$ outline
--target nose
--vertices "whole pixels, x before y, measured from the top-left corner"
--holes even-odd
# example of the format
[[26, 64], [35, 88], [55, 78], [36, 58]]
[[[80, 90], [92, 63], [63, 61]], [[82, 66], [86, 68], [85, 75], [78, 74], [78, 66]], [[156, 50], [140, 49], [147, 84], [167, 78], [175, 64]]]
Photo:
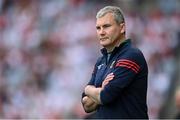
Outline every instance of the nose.
[[102, 36], [104, 36], [106, 33], [102, 27], [99, 31], [99, 35]]

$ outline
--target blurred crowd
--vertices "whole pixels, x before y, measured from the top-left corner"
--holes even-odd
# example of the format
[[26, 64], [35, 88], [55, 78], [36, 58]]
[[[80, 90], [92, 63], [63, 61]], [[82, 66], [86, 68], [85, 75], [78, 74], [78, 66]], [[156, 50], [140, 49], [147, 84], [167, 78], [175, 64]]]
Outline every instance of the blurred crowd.
[[166, 4], [163, 0], [150, 1], [146, 0], [116, 0], [112, 1], [106, 0], [101, 1], [91, 0], [0, 0], [0, 118], [6, 118], [10, 119], [15, 118], [72, 118], [85, 118], [87, 114], [83, 110], [81, 103], [81, 94], [85, 86], [90, 79], [93, 66], [95, 62], [100, 54], [100, 47], [96, 36], [95, 21], [95, 16], [97, 11], [102, 7], [106, 5], [119, 5], [123, 10], [125, 15], [127, 31], [127, 37], [132, 38], [133, 44], [142, 50], [148, 63], [149, 69], [148, 104], [149, 118], [158, 118], [161, 109], [167, 97], [171, 83], [176, 79], [177, 61], [177, 55], [179, 50], [180, 28], [180, 1], [176, 0], [167, 0]]

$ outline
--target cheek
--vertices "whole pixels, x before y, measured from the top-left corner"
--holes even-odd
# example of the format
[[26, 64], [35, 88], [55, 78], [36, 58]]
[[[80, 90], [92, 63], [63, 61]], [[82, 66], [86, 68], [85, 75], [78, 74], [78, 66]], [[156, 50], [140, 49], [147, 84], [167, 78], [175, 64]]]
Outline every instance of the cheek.
[[100, 37], [100, 35], [97, 31], [97, 34], [96, 34], [99, 39]]
[[116, 39], [119, 35], [119, 31], [118, 30], [115, 30], [111, 31], [111, 32], [110, 36], [112, 40]]

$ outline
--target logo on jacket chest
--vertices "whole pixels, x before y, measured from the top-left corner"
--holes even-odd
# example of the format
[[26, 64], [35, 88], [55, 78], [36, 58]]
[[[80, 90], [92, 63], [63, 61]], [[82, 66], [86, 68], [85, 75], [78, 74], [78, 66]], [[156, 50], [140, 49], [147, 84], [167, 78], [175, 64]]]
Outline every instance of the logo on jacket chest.
[[[109, 68], [113, 68], [114, 65], [116, 61], [114, 61], [110, 64]], [[97, 66], [99, 71], [100, 68], [101, 69], [104, 64], [104, 63]]]
[[101, 68], [104, 64], [105, 63], [101, 64], [97, 66], [99, 71], [100, 68], [101, 70]]

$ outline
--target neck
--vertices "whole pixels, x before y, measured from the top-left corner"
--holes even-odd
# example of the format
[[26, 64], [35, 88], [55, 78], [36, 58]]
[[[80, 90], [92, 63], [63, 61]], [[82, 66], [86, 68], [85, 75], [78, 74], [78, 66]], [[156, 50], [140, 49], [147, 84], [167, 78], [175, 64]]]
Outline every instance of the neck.
[[105, 47], [108, 53], [112, 52], [114, 49], [116, 47], [121, 46], [119, 45], [127, 39], [124, 37], [121, 39], [116, 41], [116, 43], [114, 45]]

